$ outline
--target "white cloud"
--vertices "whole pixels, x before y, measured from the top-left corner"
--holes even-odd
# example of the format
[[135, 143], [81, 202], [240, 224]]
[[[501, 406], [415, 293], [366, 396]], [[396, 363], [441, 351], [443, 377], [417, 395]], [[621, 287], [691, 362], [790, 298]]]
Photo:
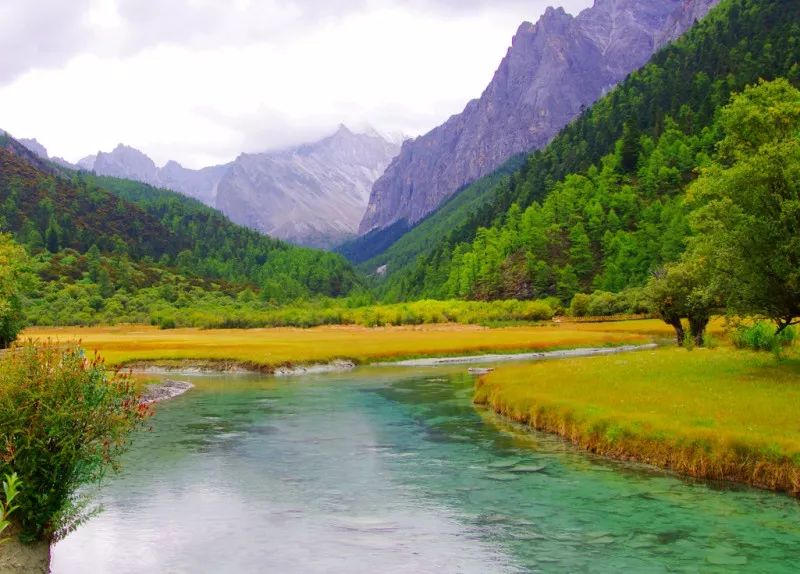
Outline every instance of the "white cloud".
[[[11, 0], [0, 12], [0, 101], [0, 126], [19, 137], [37, 137], [52, 153], [72, 160], [123, 141], [145, 151], [160, 164], [171, 158], [193, 167], [231, 160], [240, 151], [258, 151], [306, 141], [333, 129], [340, 121], [357, 128], [369, 123], [380, 129], [418, 135], [461, 110], [468, 100], [481, 94], [510, 43], [511, 37], [522, 19], [535, 20], [548, 2], [536, 0], [416, 0], [286, 1], [136, 0], [51, 0]], [[43, 21], [52, 37], [38, 31], [36, 12], [66, 4], [70, 7]], [[565, 6], [572, 12], [589, 4], [589, 0], [573, 0]], [[10, 59], [6, 48], [19, 41], [22, 48]], [[25, 22], [22, 33], [13, 23]]]

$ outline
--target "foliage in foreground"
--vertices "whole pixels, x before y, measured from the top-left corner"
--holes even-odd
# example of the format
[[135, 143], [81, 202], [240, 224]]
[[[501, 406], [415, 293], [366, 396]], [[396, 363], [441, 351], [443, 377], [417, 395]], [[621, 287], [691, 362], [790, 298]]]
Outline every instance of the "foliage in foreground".
[[99, 357], [88, 361], [78, 345], [62, 346], [28, 343], [14, 349], [0, 361], [0, 442], [0, 475], [17, 473], [25, 487], [15, 499], [18, 506], [15, 516], [23, 540], [51, 540], [61, 538], [86, 518], [85, 505], [75, 497], [79, 487], [98, 481], [109, 468], [114, 468], [120, 455], [128, 446], [130, 433], [141, 424], [150, 411], [140, 403], [131, 378], [107, 371]]
[[7, 528], [11, 526], [11, 516], [18, 507], [15, 503], [15, 500], [19, 494], [20, 480], [16, 473], [5, 475], [2, 485], [2, 493], [0, 493], [0, 545], [9, 539], [3, 539], [2, 534]]
[[692, 216], [693, 236], [687, 258], [701, 261], [710, 276], [704, 291], [715, 291], [721, 295], [729, 314], [769, 318], [781, 331], [796, 323], [800, 315], [800, 91], [783, 79], [749, 87], [733, 99], [731, 104], [722, 109], [718, 126], [724, 136], [719, 143], [717, 156], [689, 189], [689, 201], [697, 207]]

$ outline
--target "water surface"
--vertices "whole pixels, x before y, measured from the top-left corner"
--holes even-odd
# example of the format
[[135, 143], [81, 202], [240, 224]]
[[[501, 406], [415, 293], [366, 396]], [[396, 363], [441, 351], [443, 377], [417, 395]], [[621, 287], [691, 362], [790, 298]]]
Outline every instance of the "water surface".
[[604, 460], [577, 451], [557, 438], [527, 431], [471, 406], [472, 379], [460, 368], [417, 370], [374, 368], [339, 374], [277, 379], [251, 376], [195, 377], [196, 389], [159, 407], [150, 432], [140, 433], [124, 461], [124, 472], [109, 479], [97, 495], [105, 511], [53, 548], [54, 574], [125, 573], [250, 573], [602, 572], [794, 572], [800, 561], [800, 505], [792, 498], [760, 491], [683, 480], [649, 468]]

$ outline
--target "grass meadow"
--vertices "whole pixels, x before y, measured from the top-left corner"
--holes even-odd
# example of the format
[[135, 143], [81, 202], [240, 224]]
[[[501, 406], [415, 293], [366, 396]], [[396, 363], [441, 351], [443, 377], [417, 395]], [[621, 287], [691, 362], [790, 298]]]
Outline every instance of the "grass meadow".
[[23, 338], [80, 341], [87, 351], [97, 351], [110, 365], [121, 366], [143, 363], [166, 366], [237, 366], [267, 372], [279, 367], [325, 363], [342, 358], [360, 364], [409, 358], [560, 349], [665, 342], [663, 348], [619, 355], [505, 365], [476, 382], [475, 401], [501, 414], [544, 431], [556, 433], [592, 452], [619, 458], [634, 459], [695, 477], [743, 482], [800, 495], [800, 354], [793, 348], [781, 362], [772, 354], [734, 349], [726, 340], [724, 322], [715, 319], [708, 330], [717, 343], [716, 348], [687, 350], [671, 347], [672, 329], [657, 319], [597, 322], [568, 322], [491, 328], [475, 325], [444, 324], [372, 327], [350, 325], [307, 328], [207, 329], [188, 328], [164, 330], [149, 326], [127, 325], [104, 327], [35, 327], [24, 331]]
[[359, 364], [413, 357], [494, 352], [514, 352], [581, 347], [598, 347], [623, 344], [641, 344], [652, 342], [652, 335], [636, 333], [634, 328], [607, 331], [583, 324], [556, 324], [491, 328], [472, 325], [447, 324], [372, 328], [359, 326], [324, 326], [307, 329], [285, 328], [203, 330], [194, 328], [164, 330], [147, 326], [29, 328], [20, 338], [49, 339], [64, 341], [79, 340], [87, 351], [98, 351], [110, 365], [124, 365], [143, 361], [157, 363], [211, 361], [234, 363], [267, 371], [278, 366], [324, 363], [339, 359], [351, 360]]
[[772, 354], [737, 350], [725, 345], [718, 348], [687, 350], [670, 347], [621, 355], [504, 366], [481, 379], [476, 386], [475, 402], [542, 431], [557, 433], [589, 451], [620, 458], [634, 459], [695, 477], [739, 481], [796, 494], [800, 494], [800, 360], [794, 352], [780, 363]]

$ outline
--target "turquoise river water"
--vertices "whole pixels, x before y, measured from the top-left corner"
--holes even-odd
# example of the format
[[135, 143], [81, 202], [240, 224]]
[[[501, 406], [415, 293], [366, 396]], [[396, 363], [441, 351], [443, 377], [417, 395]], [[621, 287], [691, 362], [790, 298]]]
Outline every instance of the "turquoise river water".
[[120, 474], [110, 477], [96, 495], [105, 510], [53, 548], [53, 574], [126, 573], [295, 573], [718, 572], [796, 572], [800, 570], [800, 503], [788, 497], [752, 489], [684, 480], [650, 468], [605, 460], [582, 453], [556, 438], [528, 431], [471, 405], [472, 379], [463, 368], [409, 369], [373, 367], [350, 372], [279, 379], [253, 376], [193, 377], [196, 389], [160, 405], [149, 430], [138, 435]]

